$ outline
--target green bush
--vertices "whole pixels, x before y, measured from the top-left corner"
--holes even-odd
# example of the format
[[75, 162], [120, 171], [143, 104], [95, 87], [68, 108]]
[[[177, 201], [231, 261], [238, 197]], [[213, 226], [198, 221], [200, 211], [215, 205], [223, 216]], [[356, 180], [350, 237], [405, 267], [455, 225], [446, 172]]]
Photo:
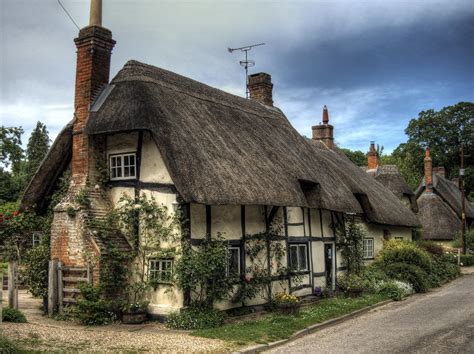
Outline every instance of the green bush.
[[389, 282], [382, 282], [380, 286], [378, 288], [376, 292], [378, 294], [388, 297], [394, 301], [398, 301], [402, 300], [405, 295], [406, 297], [406, 294], [404, 290], [398, 286], [395, 282], [391, 281], [387, 281]]
[[364, 283], [361, 277], [355, 274], [347, 274], [347, 273], [342, 275], [337, 278], [337, 285], [339, 289], [343, 291], [347, 291], [353, 289], [364, 289]]
[[192, 308], [185, 309], [179, 312], [172, 313], [167, 317], [166, 324], [167, 327], [173, 329], [180, 329], [187, 330], [211, 328], [217, 327], [221, 326], [224, 322], [225, 317], [224, 313], [216, 309], [201, 308], [197, 308], [191, 307]]
[[384, 271], [390, 278], [407, 282], [411, 284], [416, 292], [426, 292], [430, 287], [430, 280], [428, 274], [424, 270], [417, 266], [412, 264], [400, 263], [393, 263], [385, 266]]
[[[474, 249], [474, 229], [473, 229], [468, 232], [466, 232], [466, 239], [467, 247], [470, 249]], [[453, 247], [458, 248], [462, 248], [462, 239], [461, 234], [458, 234], [452, 244]]]
[[391, 279], [379, 268], [378, 268], [376, 264], [371, 264], [363, 269], [361, 277], [364, 285], [364, 289], [366, 289], [371, 292], [376, 292], [377, 285], [383, 282], [389, 281]]
[[15, 343], [1, 334], [0, 335], [0, 353], [14, 353], [27, 352], [25, 351], [24, 351]]
[[401, 240], [390, 240], [385, 243], [383, 250], [377, 255], [376, 263], [383, 266], [381, 268], [383, 271], [385, 267], [391, 264], [400, 263], [417, 266], [427, 273], [431, 273], [432, 261], [429, 253], [417, 247], [415, 243]]
[[435, 257], [433, 260], [432, 272], [438, 277], [440, 285], [445, 282], [454, 279], [460, 275], [460, 269], [458, 265], [451, 260], [451, 257]]
[[474, 265], [474, 255], [461, 255], [460, 258], [460, 262], [462, 265], [463, 266], [470, 266]]
[[26, 318], [22, 312], [13, 308], [7, 307], [8, 308], [3, 308], [2, 313], [2, 319], [4, 322], [25, 323], [27, 322]]
[[103, 325], [108, 324], [117, 319], [117, 316], [112, 302], [101, 298], [102, 292], [101, 288], [88, 283], [84, 283], [78, 286], [81, 292], [81, 296], [73, 310], [73, 316], [83, 324], [88, 325]]

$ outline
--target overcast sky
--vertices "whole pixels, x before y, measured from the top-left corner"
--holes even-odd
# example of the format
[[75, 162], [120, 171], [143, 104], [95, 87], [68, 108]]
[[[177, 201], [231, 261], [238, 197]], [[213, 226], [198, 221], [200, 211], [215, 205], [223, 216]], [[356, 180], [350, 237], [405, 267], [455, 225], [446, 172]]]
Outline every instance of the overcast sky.
[[[366, 151], [372, 139], [384, 146], [388, 152], [406, 140], [404, 130], [409, 120], [425, 109], [437, 109], [463, 101], [474, 101], [474, 0], [412, 0], [252, 1], [216, 1], [104, 0], [103, 25], [111, 30], [117, 43], [112, 56], [112, 76], [131, 58], [170, 70], [232, 93], [244, 96], [244, 70], [238, 65], [243, 56], [241, 52], [228, 53], [227, 48], [263, 42], [267, 45], [251, 50], [249, 57], [257, 62], [252, 72], [266, 72], [272, 75], [275, 105], [280, 107], [301, 134], [311, 137], [311, 126], [320, 123], [323, 104], [328, 104], [331, 122], [335, 127], [335, 139], [340, 146]], [[52, 137], [72, 118], [75, 65], [75, 48], [73, 40], [79, 32], [55, 0], [0, 0], [0, 118], [2, 126], [23, 126], [28, 135], [38, 119], [46, 124]], [[89, 0], [60, 0], [81, 28], [88, 24]]]

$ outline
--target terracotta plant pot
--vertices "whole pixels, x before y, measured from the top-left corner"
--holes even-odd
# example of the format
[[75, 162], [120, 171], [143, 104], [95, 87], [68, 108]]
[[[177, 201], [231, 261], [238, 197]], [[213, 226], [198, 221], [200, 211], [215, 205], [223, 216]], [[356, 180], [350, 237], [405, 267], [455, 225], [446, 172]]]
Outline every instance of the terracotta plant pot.
[[124, 313], [122, 318], [122, 322], [125, 324], [140, 324], [146, 321], [147, 317], [147, 313], [145, 311], [141, 311], [141, 312], [128, 313]]

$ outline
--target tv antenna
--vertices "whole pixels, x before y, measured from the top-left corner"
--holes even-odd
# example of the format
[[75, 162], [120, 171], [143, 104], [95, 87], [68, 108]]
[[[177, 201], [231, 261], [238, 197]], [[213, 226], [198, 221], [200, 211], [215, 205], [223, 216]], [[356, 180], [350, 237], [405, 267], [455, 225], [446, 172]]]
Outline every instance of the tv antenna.
[[243, 52], [245, 52], [245, 60], [240, 60], [240, 65], [245, 68], [245, 72], [246, 78], [245, 80], [246, 84], [246, 98], [250, 97], [249, 96], [248, 81], [248, 68], [251, 67], [255, 66], [255, 61], [251, 60], [248, 59], [248, 51], [249, 51], [254, 47], [265, 45], [265, 43], [258, 43], [260, 44], [255, 44], [238, 48], [228, 48], [229, 53], [239, 50]]

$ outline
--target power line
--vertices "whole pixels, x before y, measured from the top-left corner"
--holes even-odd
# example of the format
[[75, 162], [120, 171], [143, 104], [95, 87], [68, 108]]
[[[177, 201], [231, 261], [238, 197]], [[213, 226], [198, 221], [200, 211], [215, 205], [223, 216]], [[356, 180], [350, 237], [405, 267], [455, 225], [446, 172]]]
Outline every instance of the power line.
[[79, 31], [80, 29], [79, 27], [67, 10], [63, 5], [60, 0], [56, 0], [58, 1], [58, 3], [64, 11], [69, 18], [77, 28]]

